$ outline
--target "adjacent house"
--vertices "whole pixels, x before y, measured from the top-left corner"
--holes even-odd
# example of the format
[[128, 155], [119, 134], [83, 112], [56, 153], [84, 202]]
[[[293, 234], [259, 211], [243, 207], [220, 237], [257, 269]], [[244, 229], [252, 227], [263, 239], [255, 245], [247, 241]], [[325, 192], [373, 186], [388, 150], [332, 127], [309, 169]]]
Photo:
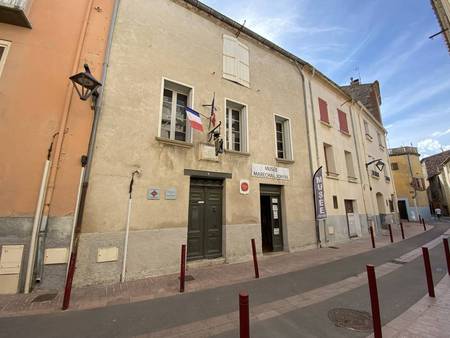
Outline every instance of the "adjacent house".
[[431, 0], [431, 4], [435, 13], [441, 29], [441, 33], [446, 43], [450, 54], [450, 0]]

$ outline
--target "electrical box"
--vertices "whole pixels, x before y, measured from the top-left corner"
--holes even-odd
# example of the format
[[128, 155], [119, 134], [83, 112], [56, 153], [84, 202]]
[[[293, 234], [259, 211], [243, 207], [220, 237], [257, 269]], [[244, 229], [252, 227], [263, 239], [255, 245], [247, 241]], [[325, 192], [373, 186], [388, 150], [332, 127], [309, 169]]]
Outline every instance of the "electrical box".
[[116, 247], [108, 247], [106, 248], [98, 248], [97, 259], [97, 263], [108, 262], [117, 261], [118, 259], [118, 248]]
[[21, 265], [24, 245], [3, 245], [2, 247], [0, 261], [0, 275], [11, 274], [19, 274], [20, 272]]
[[53, 264], [66, 264], [68, 261], [68, 249], [66, 248], [50, 248], [45, 250], [44, 259], [44, 264], [48, 265]]
[[329, 235], [334, 235], [335, 230], [334, 232], [334, 226], [328, 226], [328, 231]]

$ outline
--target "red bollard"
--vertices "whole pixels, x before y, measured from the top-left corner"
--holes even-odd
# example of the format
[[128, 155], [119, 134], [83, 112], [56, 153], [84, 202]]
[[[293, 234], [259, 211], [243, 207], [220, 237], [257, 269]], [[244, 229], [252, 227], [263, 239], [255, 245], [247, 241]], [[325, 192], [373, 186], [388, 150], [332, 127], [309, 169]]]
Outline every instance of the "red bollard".
[[377, 247], [375, 245], [374, 233], [372, 225], [371, 227], [370, 225], [369, 229], [371, 237], [372, 246], [373, 248]]
[[422, 217], [422, 222], [424, 230], [425, 232], [427, 230], [426, 227], [425, 221]]
[[253, 258], [255, 274], [255, 278], [259, 279], [259, 271], [257, 257], [256, 248], [255, 239], [253, 239], [251, 240], [252, 248]]
[[390, 242], [392, 243], [394, 242], [393, 237], [391, 224], [388, 224], [389, 231], [390, 235]]
[[404, 241], [405, 237], [404, 230], [402, 222], [400, 222], [400, 226], [402, 238]]
[[247, 293], [242, 291], [239, 295], [239, 309], [240, 331], [240, 338], [249, 338], [250, 336], [249, 312], [249, 297]]
[[366, 265], [368, 280], [370, 294], [371, 302], [372, 316], [373, 320], [374, 338], [382, 338], [382, 330], [380, 313], [378, 295], [376, 278], [374, 266], [372, 265]]
[[449, 247], [448, 238], [443, 238], [443, 242], [446, 259], [448, 272], [449, 276], [450, 274], [450, 252]]
[[427, 281], [428, 291], [430, 297], [435, 297], [434, 286], [432, 275], [431, 265], [430, 261], [428, 248], [424, 247], [422, 247], [424, 263], [425, 267], [426, 277]]
[[186, 258], [186, 246], [184, 243], [181, 248], [181, 260], [180, 275], [179, 280], [180, 278], [180, 292], [184, 292], [185, 288], [185, 276]]
[[422, 219], [420, 214], [419, 217], [419, 223], [422, 223]]
[[69, 266], [66, 283], [64, 293], [63, 303], [62, 310], [64, 310], [68, 309], [70, 303], [70, 299], [71, 295], [72, 285], [75, 269], [76, 253], [72, 252], [70, 257]]

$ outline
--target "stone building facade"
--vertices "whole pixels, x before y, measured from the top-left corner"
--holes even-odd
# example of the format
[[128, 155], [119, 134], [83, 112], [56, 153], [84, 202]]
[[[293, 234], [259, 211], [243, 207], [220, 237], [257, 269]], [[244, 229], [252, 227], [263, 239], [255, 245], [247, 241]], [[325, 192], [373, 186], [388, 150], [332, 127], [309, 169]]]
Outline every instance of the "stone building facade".
[[450, 151], [448, 150], [422, 159], [421, 162], [424, 168], [425, 176], [428, 181], [427, 191], [431, 210], [433, 213], [435, 208], [440, 208], [443, 215], [450, 215], [449, 207], [450, 205]]

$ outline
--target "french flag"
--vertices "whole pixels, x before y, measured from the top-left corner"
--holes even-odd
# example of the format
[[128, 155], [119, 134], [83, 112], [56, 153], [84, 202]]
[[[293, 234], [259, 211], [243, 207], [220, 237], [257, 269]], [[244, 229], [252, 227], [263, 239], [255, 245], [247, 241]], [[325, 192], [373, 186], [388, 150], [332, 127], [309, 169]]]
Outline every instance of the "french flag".
[[201, 119], [200, 114], [194, 110], [188, 107], [186, 107], [186, 112], [188, 120], [190, 121], [191, 127], [200, 131], [203, 132], [203, 127]]

